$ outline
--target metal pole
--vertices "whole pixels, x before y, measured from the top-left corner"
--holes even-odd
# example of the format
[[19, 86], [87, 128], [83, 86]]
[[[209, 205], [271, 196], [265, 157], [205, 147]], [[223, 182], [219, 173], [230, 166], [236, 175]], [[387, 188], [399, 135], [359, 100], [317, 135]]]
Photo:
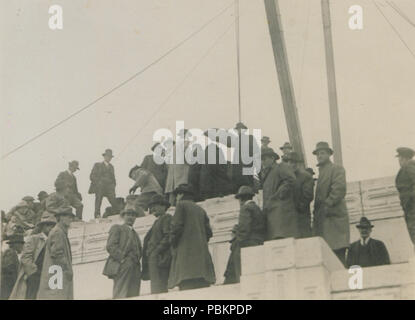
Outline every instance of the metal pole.
[[278, 0], [264, 0], [265, 7], [270, 35], [273, 49], [274, 57], [279, 83], [288, 132], [289, 138], [294, 150], [301, 155], [304, 160], [304, 164], [306, 167], [306, 160], [303, 143], [300, 125], [296, 105], [294, 91], [289, 67], [287, 54], [285, 44], [285, 40], [282, 26]]
[[330, 8], [329, 0], [321, 0], [322, 15], [325, 46], [326, 65], [328, 89], [329, 104], [331, 127], [331, 131], [334, 154], [333, 158], [336, 164], [343, 165], [342, 157], [341, 138], [339, 118], [337, 96], [335, 70], [334, 55], [332, 39]]

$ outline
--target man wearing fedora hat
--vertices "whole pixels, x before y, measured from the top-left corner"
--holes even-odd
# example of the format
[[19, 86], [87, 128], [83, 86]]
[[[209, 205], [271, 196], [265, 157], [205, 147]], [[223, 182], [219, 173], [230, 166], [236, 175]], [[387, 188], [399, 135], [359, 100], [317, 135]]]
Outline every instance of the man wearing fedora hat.
[[267, 240], [280, 239], [290, 237], [297, 237], [298, 232], [297, 219], [297, 212], [295, 207], [293, 194], [296, 177], [291, 167], [286, 162], [277, 163], [274, 161], [280, 157], [270, 148], [261, 153], [262, 161], [261, 171], [266, 169], [266, 173], [263, 179], [263, 210], [267, 220]]
[[300, 155], [296, 152], [291, 152], [285, 155], [287, 163], [289, 164], [295, 173], [296, 179], [294, 186], [294, 200], [295, 204], [298, 214], [298, 238], [304, 238], [311, 237], [312, 233], [311, 228], [311, 218], [310, 205], [314, 197], [314, 180], [312, 176], [300, 165], [303, 161]]
[[318, 142], [313, 153], [317, 158], [319, 173], [315, 195], [314, 209], [313, 230], [314, 234], [323, 238], [328, 244], [344, 265], [346, 263], [345, 258], [346, 249], [349, 247], [350, 236], [349, 217], [345, 201], [346, 189], [346, 181], [345, 170], [342, 166], [332, 163], [330, 159], [333, 151], [327, 142]]
[[0, 296], [0, 300], [8, 300], [15, 284], [17, 278], [19, 266], [19, 261], [18, 254], [20, 254], [23, 248], [24, 243], [24, 239], [23, 234], [19, 233], [15, 233], [7, 237], [7, 241], [8, 247], [2, 254], [1, 259], [1, 279]]
[[39, 233], [33, 234], [27, 238], [21, 256], [21, 262], [16, 283], [11, 294], [10, 299], [36, 299], [39, 286], [45, 251], [45, 246], [47, 238], [51, 230], [56, 225], [56, 219], [54, 215], [46, 211], [42, 215], [40, 220], [37, 224], [36, 229], [38, 229]]
[[[45, 246], [45, 250], [43, 264], [40, 279], [39, 289], [37, 295], [37, 299], [44, 300], [73, 300], [73, 280], [72, 257], [71, 248], [68, 236], [68, 231], [71, 223], [75, 217], [70, 206], [63, 206], [58, 208], [54, 214], [57, 221], [56, 225], [52, 229], [49, 233]], [[50, 281], [54, 271], [56, 275], [62, 277], [62, 286], [51, 286]], [[56, 270], [58, 267], [61, 272]]]
[[231, 253], [229, 257], [225, 273], [225, 280], [224, 284], [238, 283], [240, 282], [241, 268], [241, 248], [253, 246], [262, 245], [265, 239], [266, 233], [266, 219], [258, 205], [252, 200], [255, 194], [252, 188], [248, 186], [241, 186], [235, 197], [240, 203], [240, 212], [238, 220], [238, 224], [234, 227], [234, 233], [235, 235], [231, 241]]
[[283, 146], [280, 147], [281, 152], [282, 151], [283, 155], [283, 159], [284, 161], [284, 156], [289, 154], [289, 153], [293, 151], [293, 147], [292, 146], [289, 142], [285, 142]]
[[82, 200], [82, 195], [78, 192], [77, 181], [75, 175], [76, 170], [80, 170], [78, 161], [74, 160], [74, 161], [69, 162], [68, 169], [62, 172], [60, 172], [56, 180], [57, 183], [65, 184], [65, 189], [66, 191], [65, 196], [69, 203], [76, 211], [76, 215], [77, 219], [82, 220], [83, 207]]
[[351, 244], [347, 254], [346, 266], [349, 268], [352, 266], [357, 265], [361, 267], [367, 267], [390, 264], [389, 255], [385, 245], [382, 241], [371, 238], [370, 235], [374, 226], [371, 223], [369, 219], [365, 217], [361, 217], [360, 222], [355, 226], [359, 231], [360, 235], [360, 239], [357, 241]]
[[[157, 164], [154, 159], [154, 153], [156, 148], [162, 148], [161, 144], [158, 142], [151, 147], [152, 154], [147, 155], [144, 157], [140, 167], [147, 170], [154, 175], [154, 176], [158, 182], [163, 191], [164, 192], [167, 175], [167, 167], [166, 163], [163, 162], [162, 164]], [[161, 154], [162, 158], [163, 157], [165, 153], [165, 149], [162, 149]]]
[[268, 148], [269, 145], [271, 141], [269, 137], [267, 136], [263, 136], [261, 139], [261, 148], [264, 149], [264, 148]]
[[404, 212], [404, 215], [409, 235], [412, 242], [415, 246], [415, 162], [413, 159], [415, 152], [413, 149], [405, 147], [401, 147], [397, 149], [397, 156], [399, 160], [400, 168], [395, 180], [396, 189], [398, 190], [400, 199], [401, 206]]
[[126, 208], [119, 214], [123, 220], [124, 224], [115, 224], [110, 229], [106, 247], [109, 256], [104, 267], [103, 274], [113, 280], [113, 299], [132, 297], [139, 296], [140, 292], [141, 278], [141, 266], [140, 262], [142, 255], [142, 246], [139, 236], [133, 227], [138, 213], [132, 208]]
[[151, 228], [147, 233], [144, 239], [143, 252], [143, 278], [146, 267], [148, 270], [148, 279], [150, 280], [151, 290], [151, 294], [155, 294], [159, 293], [168, 292], [168, 280], [171, 261], [171, 248], [169, 238], [170, 227], [172, 215], [166, 214], [166, 210], [170, 207], [170, 203], [161, 195], [154, 195], [149, 203], [150, 213], [154, 215], [156, 218]]
[[207, 287], [216, 282], [215, 272], [211, 256], [208, 247], [208, 241], [212, 236], [212, 232], [206, 211], [193, 201], [194, 195], [192, 189], [189, 185], [185, 184], [177, 187], [174, 192], [177, 198], [177, 203], [175, 212], [171, 221], [170, 242], [172, 246], [173, 253], [168, 283], [168, 288], [172, 289], [177, 286], [182, 290], [193, 289]]
[[95, 209], [94, 214], [95, 218], [101, 218], [101, 207], [103, 198], [106, 197], [110, 203], [113, 208], [117, 208], [116, 195], [115, 191], [116, 183], [114, 168], [112, 164], [110, 163], [113, 157], [113, 153], [111, 149], [107, 149], [102, 155], [104, 157], [104, 161], [102, 162], [95, 163], [90, 175], [91, 184], [88, 193], [91, 194], [95, 194]]

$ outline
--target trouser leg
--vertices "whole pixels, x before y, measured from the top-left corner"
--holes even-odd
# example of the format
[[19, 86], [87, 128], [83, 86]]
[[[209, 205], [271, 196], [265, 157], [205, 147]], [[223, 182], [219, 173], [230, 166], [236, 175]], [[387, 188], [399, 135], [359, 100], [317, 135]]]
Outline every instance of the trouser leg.
[[99, 218], [101, 216], [100, 214], [101, 204], [102, 206], [103, 194], [101, 193], [96, 193], [95, 198], [95, 207], [94, 216], [95, 218]]
[[151, 293], [154, 294], [168, 292], [167, 283], [168, 283], [169, 269], [167, 268], [162, 268], [158, 267], [158, 262], [157, 257], [153, 256], [150, 256], [149, 261], [149, 271], [150, 277]]
[[81, 220], [82, 220], [83, 206], [82, 202], [80, 200], [77, 195], [73, 194], [71, 194], [67, 196], [67, 198], [70, 204], [76, 211], [76, 217]]
[[124, 298], [135, 296], [139, 296], [141, 281], [141, 277], [139, 268], [139, 265], [131, 263], [132, 262], [128, 261], [121, 265], [118, 275], [115, 277], [113, 287], [113, 299]]
[[405, 220], [408, 232], [411, 240], [414, 245], [415, 245], [415, 206], [413, 209], [405, 211]]

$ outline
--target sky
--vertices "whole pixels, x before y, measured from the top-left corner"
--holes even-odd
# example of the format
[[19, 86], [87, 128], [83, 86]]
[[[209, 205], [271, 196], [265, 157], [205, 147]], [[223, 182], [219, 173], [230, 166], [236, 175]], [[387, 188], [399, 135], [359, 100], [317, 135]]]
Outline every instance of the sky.
[[[93, 217], [93, 195], [88, 195], [89, 174], [94, 163], [102, 160], [101, 154], [108, 148], [113, 149], [118, 195], [125, 196], [133, 183], [128, 177], [128, 170], [150, 152], [153, 133], [160, 128], [175, 130], [175, 121], [182, 120], [187, 128], [232, 127], [238, 120], [236, 50], [233, 0], [157, 0], [153, 1], [107, 0], [9, 0], [1, 2], [0, 37], [0, 55], [1, 155], [6, 153], [90, 103], [144, 68], [198, 29], [227, 6], [226, 11], [188, 41], [144, 72], [73, 118], [2, 160], [0, 170], [2, 186], [0, 207], [8, 210], [25, 195], [36, 195], [41, 190], [53, 192], [53, 184], [59, 172], [65, 170], [69, 161], [78, 159], [81, 170], [77, 173], [78, 185], [84, 199], [86, 219]], [[415, 58], [410, 51], [415, 52], [415, 28], [394, 11], [385, 0], [331, 0], [332, 27], [343, 156], [348, 182], [394, 175], [399, 170], [394, 150], [399, 146], [414, 147]], [[320, 0], [279, 0], [289, 61], [308, 166], [315, 168], [316, 161], [312, 153], [316, 143], [323, 140], [331, 143], [324, 45]], [[248, 127], [259, 129], [272, 140], [271, 147], [277, 150], [288, 137], [263, 0], [240, 0], [240, 52], [242, 120]], [[63, 7], [63, 30], [49, 30], [49, 7], [55, 3]], [[357, 4], [363, 7], [363, 30], [349, 30], [349, 7]], [[415, 23], [415, 3], [411, 0], [392, 1]], [[375, 1], [396, 30], [392, 28], [375, 6]]]

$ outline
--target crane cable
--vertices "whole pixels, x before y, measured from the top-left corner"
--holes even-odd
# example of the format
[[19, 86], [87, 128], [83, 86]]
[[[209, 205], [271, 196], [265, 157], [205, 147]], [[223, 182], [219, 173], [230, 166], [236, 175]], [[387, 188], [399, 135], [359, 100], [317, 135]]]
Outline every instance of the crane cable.
[[235, 0], [235, 28], [236, 48], [236, 52], [237, 74], [237, 79], [238, 101], [238, 121], [241, 122], [242, 115], [241, 112], [241, 86], [240, 65], [240, 27], [239, 16], [240, 18], [239, 9], [239, 0]]

